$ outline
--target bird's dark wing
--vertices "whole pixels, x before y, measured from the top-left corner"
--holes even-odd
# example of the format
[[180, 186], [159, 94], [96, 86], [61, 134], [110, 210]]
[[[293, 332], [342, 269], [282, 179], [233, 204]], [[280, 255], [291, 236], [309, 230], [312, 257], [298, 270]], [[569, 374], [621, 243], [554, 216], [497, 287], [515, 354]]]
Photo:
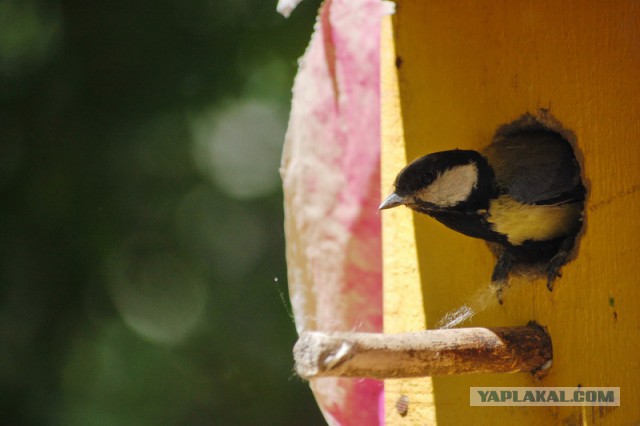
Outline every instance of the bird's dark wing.
[[497, 139], [483, 152], [494, 170], [499, 191], [512, 197], [521, 203], [532, 204], [560, 204], [575, 201], [583, 200], [585, 191], [580, 178], [580, 169], [570, 144], [557, 133], [546, 130], [530, 130], [522, 133], [507, 135]]

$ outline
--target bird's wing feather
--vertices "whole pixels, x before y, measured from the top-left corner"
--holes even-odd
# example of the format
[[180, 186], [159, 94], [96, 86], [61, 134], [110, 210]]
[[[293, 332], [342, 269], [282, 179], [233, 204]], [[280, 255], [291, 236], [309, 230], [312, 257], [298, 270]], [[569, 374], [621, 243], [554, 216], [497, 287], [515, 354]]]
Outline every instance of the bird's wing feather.
[[496, 140], [483, 152], [494, 169], [497, 184], [501, 193], [508, 194], [520, 202], [527, 204], [561, 204], [584, 199], [584, 188], [581, 183], [580, 176], [580, 169], [570, 144], [557, 133], [544, 130], [534, 130], [525, 133], [506, 135]]

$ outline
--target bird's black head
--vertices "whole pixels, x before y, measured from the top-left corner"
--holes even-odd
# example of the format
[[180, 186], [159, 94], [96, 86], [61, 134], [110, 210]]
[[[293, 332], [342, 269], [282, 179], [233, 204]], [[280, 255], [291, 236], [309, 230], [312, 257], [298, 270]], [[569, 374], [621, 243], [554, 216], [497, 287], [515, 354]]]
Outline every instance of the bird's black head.
[[488, 193], [493, 183], [493, 173], [485, 158], [475, 151], [465, 150], [453, 150], [429, 154], [414, 161], [405, 167], [397, 176], [394, 185], [394, 192], [381, 204], [380, 209], [385, 209], [403, 205], [427, 214], [438, 211], [451, 211], [463, 209], [469, 206], [476, 208], [483, 208], [478, 203], [483, 198], [488, 198]]

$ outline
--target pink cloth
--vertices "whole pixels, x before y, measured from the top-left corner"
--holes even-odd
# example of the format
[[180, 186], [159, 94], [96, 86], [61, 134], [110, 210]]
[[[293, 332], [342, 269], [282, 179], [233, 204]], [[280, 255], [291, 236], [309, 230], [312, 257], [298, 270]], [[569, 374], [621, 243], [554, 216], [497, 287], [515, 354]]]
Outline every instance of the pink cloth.
[[[297, 330], [346, 331], [351, 330], [382, 332], [381, 222], [377, 209], [380, 201], [380, 134], [379, 41], [381, 20], [389, 11], [387, 4], [378, 0], [326, 0], [320, 10], [317, 26], [300, 66], [294, 85], [292, 107], [283, 155], [281, 172], [285, 194], [285, 223], [289, 287]], [[328, 423], [332, 425], [379, 425], [383, 387], [382, 382], [367, 379], [324, 378], [311, 380], [311, 387]]]

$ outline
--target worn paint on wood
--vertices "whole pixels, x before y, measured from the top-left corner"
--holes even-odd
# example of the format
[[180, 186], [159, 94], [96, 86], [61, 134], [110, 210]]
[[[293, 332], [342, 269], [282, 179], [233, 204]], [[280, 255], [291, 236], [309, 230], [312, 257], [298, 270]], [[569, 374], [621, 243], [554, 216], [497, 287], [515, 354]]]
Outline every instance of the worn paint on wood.
[[[640, 255], [640, 65], [640, 3], [632, 1], [467, 1], [399, 1], [396, 14], [383, 30], [382, 53], [382, 188], [385, 196], [397, 171], [407, 162], [426, 153], [453, 148], [479, 149], [488, 144], [497, 127], [543, 107], [575, 134], [588, 192], [586, 226], [576, 259], [565, 266], [552, 294], [547, 291], [544, 280], [514, 279], [501, 307], [486, 290], [495, 260], [484, 243], [453, 232], [426, 216], [415, 215], [403, 208], [383, 212], [385, 332], [404, 332], [436, 327], [447, 314], [466, 304], [478, 312], [462, 326], [500, 326], [523, 325], [532, 319], [547, 327], [554, 343], [554, 361], [550, 374], [538, 383], [527, 374], [458, 376], [386, 381], [386, 416], [387, 424], [531, 424], [633, 424], [640, 421], [640, 347], [640, 269], [636, 261]], [[469, 386], [620, 386], [623, 405], [608, 409], [571, 407], [526, 408], [520, 407], [469, 407]], [[411, 399], [411, 410], [402, 418], [393, 407], [402, 394]]]
[[545, 374], [552, 358], [552, 347], [550, 337], [542, 327], [532, 324], [527, 326], [484, 328], [480, 327], [425, 330], [417, 332], [392, 334], [388, 333], [326, 332], [312, 331], [302, 333], [294, 347], [295, 372], [304, 379], [320, 377], [346, 377], [386, 379], [489, 372], [503, 373], [522, 372]]

